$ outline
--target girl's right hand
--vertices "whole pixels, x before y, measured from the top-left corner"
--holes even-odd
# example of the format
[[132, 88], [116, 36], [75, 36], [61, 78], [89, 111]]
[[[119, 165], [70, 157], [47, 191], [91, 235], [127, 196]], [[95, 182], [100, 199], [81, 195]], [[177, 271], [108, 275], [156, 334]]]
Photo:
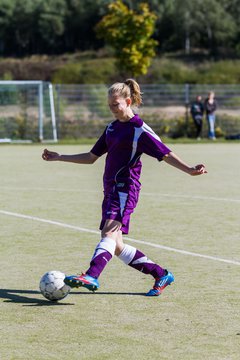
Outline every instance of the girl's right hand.
[[45, 148], [42, 154], [42, 159], [48, 161], [54, 161], [59, 160], [60, 155], [56, 152], [50, 151], [46, 149]]

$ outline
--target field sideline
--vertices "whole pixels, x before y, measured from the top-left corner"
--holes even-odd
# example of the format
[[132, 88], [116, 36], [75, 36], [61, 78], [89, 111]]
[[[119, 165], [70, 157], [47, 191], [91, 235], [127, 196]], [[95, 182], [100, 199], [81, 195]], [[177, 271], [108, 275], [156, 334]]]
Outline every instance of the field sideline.
[[[35, 359], [77, 359], [92, 360], [119, 359], [214, 360], [238, 360], [240, 351], [240, 308], [239, 303], [240, 237], [239, 209], [240, 205], [239, 180], [240, 176], [239, 143], [204, 144], [177, 144], [169, 146], [183, 159], [193, 165], [200, 162], [205, 163], [209, 173], [200, 177], [190, 177], [164, 163], [159, 163], [154, 159], [143, 155], [142, 191], [138, 207], [132, 217], [130, 232], [125, 241], [142, 250], [152, 259], [163, 265], [174, 273], [176, 280], [159, 298], [145, 298], [144, 293], [149, 290], [153, 283], [151, 278], [125, 266], [116, 258], [111, 261], [100, 278], [100, 290], [93, 294], [84, 289], [73, 290], [67, 298], [56, 304], [45, 300], [39, 292], [38, 285], [41, 276], [48, 270], [60, 270], [68, 274], [85, 271], [99, 237], [98, 229], [102, 196], [102, 177], [104, 158], [91, 166], [59, 163], [47, 163], [41, 160], [42, 145], [16, 146], [6, 145], [0, 146], [0, 166], [1, 194], [0, 213], [1, 231], [0, 235], [2, 272], [0, 293], [1, 327], [0, 359]], [[51, 149], [64, 153], [75, 153], [89, 150], [90, 145], [53, 145]]]

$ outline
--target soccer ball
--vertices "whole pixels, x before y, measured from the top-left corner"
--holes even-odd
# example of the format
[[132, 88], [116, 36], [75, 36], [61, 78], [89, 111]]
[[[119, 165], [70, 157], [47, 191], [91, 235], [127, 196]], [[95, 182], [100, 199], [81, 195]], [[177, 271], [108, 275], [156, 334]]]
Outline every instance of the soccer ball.
[[53, 270], [48, 272], [43, 275], [40, 281], [39, 287], [42, 294], [45, 298], [51, 301], [57, 301], [62, 299], [66, 297], [69, 293], [71, 289], [69, 286], [64, 283], [65, 274], [59, 271], [57, 271]]

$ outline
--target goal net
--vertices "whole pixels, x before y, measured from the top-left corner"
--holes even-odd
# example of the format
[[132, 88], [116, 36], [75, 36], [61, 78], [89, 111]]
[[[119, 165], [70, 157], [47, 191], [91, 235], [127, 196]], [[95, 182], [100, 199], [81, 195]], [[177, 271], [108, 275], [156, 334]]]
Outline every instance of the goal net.
[[30, 142], [57, 141], [57, 132], [54, 105], [54, 97], [52, 84], [40, 81], [0, 81], [0, 142]]

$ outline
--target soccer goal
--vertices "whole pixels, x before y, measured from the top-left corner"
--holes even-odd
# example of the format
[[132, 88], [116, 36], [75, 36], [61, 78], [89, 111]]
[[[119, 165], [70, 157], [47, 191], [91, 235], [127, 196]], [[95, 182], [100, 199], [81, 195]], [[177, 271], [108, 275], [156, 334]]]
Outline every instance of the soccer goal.
[[0, 81], [0, 142], [37, 142], [52, 141], [57, 142], [58, 138], [54, 105], [54, 96], [52, 84], [40, 81]]

